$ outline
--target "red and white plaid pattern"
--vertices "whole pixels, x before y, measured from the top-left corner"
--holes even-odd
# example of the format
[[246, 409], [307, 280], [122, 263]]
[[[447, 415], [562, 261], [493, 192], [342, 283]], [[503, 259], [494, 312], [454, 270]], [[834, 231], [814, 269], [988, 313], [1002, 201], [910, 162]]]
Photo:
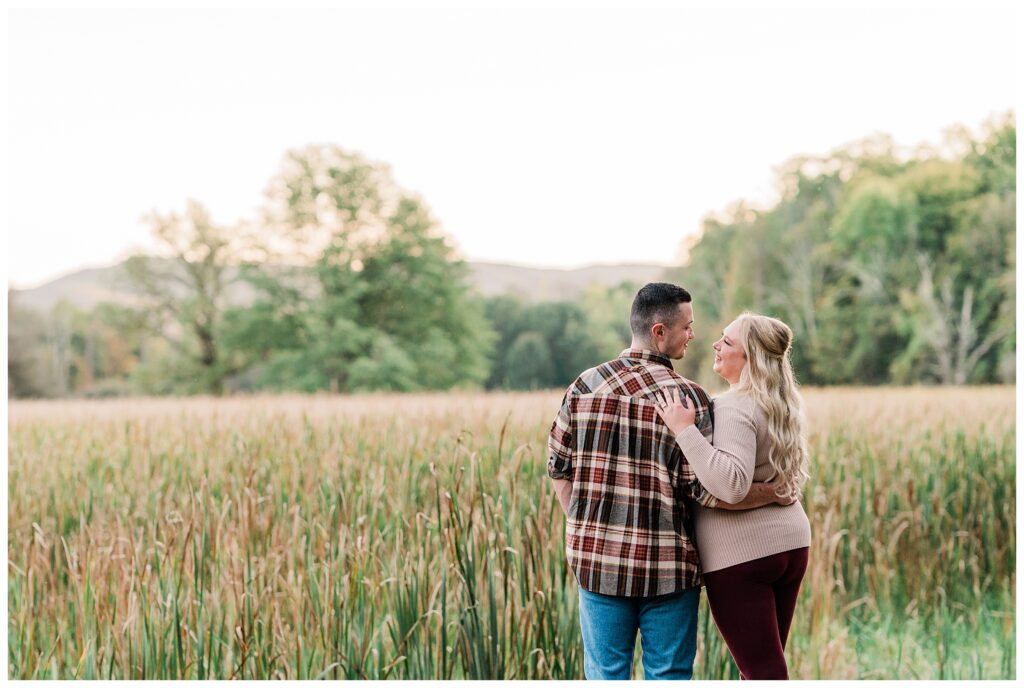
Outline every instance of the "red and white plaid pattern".
[[689, 498], [712, 508], [718, 501], [702, 487], [671, 433], [656, 414], [654, 392], [676, 388], [697, 404], [697, 427], [708, 440], [712, 439], [711, 400], [702, 388], [673, 371], [670, 359], [647, 350], [624, 350], [619, 358], [583, 372], [568, 389], [549, 435], [549, 476], [573, 481], [566, 531], [567, 559], [581, 587], [593, 593], [630, 597], [652, 597], [702, 585]]

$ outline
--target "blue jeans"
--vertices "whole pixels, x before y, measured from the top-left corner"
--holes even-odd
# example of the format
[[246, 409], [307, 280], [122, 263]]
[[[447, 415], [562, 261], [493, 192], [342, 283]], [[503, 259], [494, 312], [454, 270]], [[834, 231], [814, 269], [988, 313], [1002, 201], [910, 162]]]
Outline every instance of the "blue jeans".
[[696, 648], [696, 632], [700, 588], [692, 588], [671, 594], [648, 598], [636, 598], [609, 596], [589, 592], [580, 587], [579, 591], [580, 601], [580, 619], [584, 648], [584, 670], [586, 678], [591, 680], [630, 679], [637, 631], [641, 636], [644, 679], [687, 680], [691, 678]]

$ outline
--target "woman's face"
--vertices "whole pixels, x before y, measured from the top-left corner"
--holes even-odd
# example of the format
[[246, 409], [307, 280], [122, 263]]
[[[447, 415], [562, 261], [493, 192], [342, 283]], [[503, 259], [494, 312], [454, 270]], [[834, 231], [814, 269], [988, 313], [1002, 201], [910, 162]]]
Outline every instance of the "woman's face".
[[731, 384], [738, 383], [743, 369], [746, 364], [746, 355], [739, 342], [740, 328], [738, 322], [734, 321], [726, 327], [721, 338], [712, 345], [715, 352], [713, 368], [715, 372]]

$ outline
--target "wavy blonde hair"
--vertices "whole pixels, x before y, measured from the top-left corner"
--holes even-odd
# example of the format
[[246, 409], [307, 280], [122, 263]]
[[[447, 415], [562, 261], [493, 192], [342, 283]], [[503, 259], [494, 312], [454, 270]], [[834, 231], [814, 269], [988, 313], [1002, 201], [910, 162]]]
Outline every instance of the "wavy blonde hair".
[[736, 390], [752, 397], [765, 413], [768, 421], [768, 434], [770, 441], [768, 460], [775, 474], [771, 480], [777, 484], [776, 491], [777, 496], [798, 499], [809, 476], [808, 470], [809, 454], [805, 431], [805, 418], [802, 399], [791, 364], [790, 354], [793, 336], [790, 328], [782, 320], [747, 312], [735, 319], [739, 326], [739, 339], [746, 354], [747, 362], [741, 374]]

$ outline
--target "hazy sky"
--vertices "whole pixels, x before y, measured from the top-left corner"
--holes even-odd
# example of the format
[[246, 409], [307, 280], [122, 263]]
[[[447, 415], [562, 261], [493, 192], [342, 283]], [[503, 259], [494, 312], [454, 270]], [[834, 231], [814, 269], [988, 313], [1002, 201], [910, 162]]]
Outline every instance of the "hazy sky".
[[1012, 10], [965, 6], [958, 9], [824, 9], [302, 10], [11, 10], [8, 15], [8, 279], [15, 286], [32, 286], [82, 266], [109, 264], [150, 243], [143, 213], [183, 209], [187, 198], [199, 199], [224, 224], [253, 215], [287, 148], [333, 142], [390, 164], [398, 183], [421, 194], [465, 258], [541, 266], [573, 267], [593, 263], [678, 261], [682, 239], [699, 229], [702, 217], [742, 198], [764, 203], [774, 198], [774, 168], [797, 154], [819, 154], [881, 130], [905, 145], [940, 141], [943, 129], [960, 122], [976, 131], [984, 119], [1014, 106], [1016, 20]]

